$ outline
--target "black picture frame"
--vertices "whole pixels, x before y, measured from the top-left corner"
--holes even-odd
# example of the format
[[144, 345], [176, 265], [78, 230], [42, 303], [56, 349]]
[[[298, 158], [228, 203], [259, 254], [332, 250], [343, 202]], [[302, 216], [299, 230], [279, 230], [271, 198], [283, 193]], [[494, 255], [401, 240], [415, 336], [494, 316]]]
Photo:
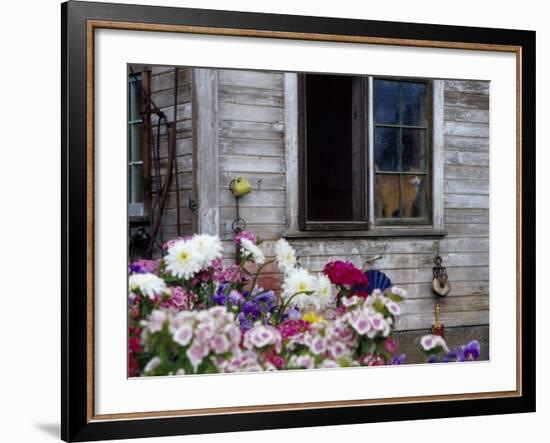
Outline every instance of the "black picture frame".
[[[535, 411], [535, 130], [535, 32], [530, 31], [405, 23], [207, 10], [70, 1], [61, 5], [62, 29], [62, 95], [61, 99], [62, 113], [62, 245], [62, 309], [61, 438], [66, 441], [81, 441], [130, 438], [345, 424], [531, 412]], [[90, 215], [87, 189], [93, 185], [86, 149], [88, 142], [87, 128], [90, 111], [87, 106], [87, 54], [88, 24], [90, 20], [264, 31], [273, 32], [394, 39], [422, 42], [460, 43], [488, 45], [507, 45], [517, 47], [521, 58], [520, 74], [521, 82], [521, 138], [518, 150], [521, 182], [519, 199], [521, 227], [518, 243], [521, 256], [519, 260], [521, 303], [520, 309], [521, 391], [518, 395], [463, 400], [455, 399], [428, 402], [414, 401], [408, 403], [270, 411], [255, 411], [239, 413], [112, 420], [95, 420], [89, 413], [89, 338], [93, 330], [87, 321], [91, 254], [89, 223]]]

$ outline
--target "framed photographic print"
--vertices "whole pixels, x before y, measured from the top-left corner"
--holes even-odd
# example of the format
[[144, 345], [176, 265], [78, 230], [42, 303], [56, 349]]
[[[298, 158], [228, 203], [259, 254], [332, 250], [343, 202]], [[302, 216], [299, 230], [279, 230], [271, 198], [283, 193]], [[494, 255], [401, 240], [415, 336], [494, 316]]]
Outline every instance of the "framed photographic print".
[[62, 439], [80, 441], [535, 411], [535, 33], [526, 31], [68, 1], [62, 5], [62, 253]]

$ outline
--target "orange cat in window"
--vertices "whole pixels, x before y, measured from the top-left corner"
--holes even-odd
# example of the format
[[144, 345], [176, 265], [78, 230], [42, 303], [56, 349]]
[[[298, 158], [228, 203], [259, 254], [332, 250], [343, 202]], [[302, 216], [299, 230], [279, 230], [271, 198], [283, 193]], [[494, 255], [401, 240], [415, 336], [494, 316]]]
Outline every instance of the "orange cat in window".
[[[396, 176], [390, 175], [378, 175], [376, 183], [377, 184], [376, 201], [376, 218], [390, 218], [399, 216], [399, 191], [395, 186], [396, 181]], [[412, 176], [408, 177], [404, 176], [402, 187], [403, 199], [403, 217], [413, 217], [413, 212], [414, 204], [419, 193], [422, 180], [417, 176]]]

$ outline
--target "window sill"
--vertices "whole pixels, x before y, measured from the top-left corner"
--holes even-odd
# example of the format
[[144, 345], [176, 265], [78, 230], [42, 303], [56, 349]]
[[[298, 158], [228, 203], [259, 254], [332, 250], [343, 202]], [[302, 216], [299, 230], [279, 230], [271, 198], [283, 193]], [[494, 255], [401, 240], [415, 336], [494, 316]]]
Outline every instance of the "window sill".
[[440, 238], [447, 235], [446, 229], [438, 229], [431, 227], [421, 228], [423, 227], [409, 227], [405, 228], [399, 227], [395, 227], [389, 228], [381, 227], [367, 231], [294, 231], [288, 230], [283, 233], [283, 237], [291, 239], [327, 238], [335, 239], [352, 238], [381, 238], [404, 237], [415, 237]]

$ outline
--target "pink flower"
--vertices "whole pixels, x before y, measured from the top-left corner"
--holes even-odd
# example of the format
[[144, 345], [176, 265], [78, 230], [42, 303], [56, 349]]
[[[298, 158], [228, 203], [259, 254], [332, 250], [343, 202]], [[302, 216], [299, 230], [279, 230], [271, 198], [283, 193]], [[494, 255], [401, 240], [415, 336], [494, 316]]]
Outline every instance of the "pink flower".
[[388, 352], [392, 354], [398, 353], [397, 352], [398, 348], [398, 344], [396, 340], [392, 339], [391, 337], [387, 337], [384, 343], [384, 349]]
[[221, 270], [215, 274], [215, 280], [221, 283], [243, 283], [247, 278], [245, 273], [238, 265], [234, 264], [228, 267], [224, 270]]
[[281, 323], [278, 327], [283, 339], [288, 338], [303, 332], [310, 331], [311, 329], [311, 325], [309, 322], [302, 320], [286, 320]]
[[326, 351], [326, 341], [322, 336], [318, 335], [312, 339], [309, 348], [312, 353], [316, 355], [320, 355]]
[[202, 362], [205, 356], [207, 356], [209, 351], [207, 346], [198, 342], [194, 341], [191, 347], [187, 350], [186, 354], [195, 369], [195, 371]]
[[177, 329], [173, 335], [173, 340], [182, 346], [186, 346], [190, 343], [193, 333], [191, 325], [188, 323], [184, 323], [181, 327]]
[[219, 335], [215, 335], [210, 341], [210, 346], [214, 352], [214, 353], [219, 354], [221, 354], [225, 352], [229, 349], [229, 342], [226, 336], [221, 334]]
[[240, 243], [241, 239], [245, 239], [249, 240], [253, 243], [255, 244], [257, 240], [255, 234], [250, 231], [243, 230], [236, 234], [234, 238], [234, 242], [238, 244]]

